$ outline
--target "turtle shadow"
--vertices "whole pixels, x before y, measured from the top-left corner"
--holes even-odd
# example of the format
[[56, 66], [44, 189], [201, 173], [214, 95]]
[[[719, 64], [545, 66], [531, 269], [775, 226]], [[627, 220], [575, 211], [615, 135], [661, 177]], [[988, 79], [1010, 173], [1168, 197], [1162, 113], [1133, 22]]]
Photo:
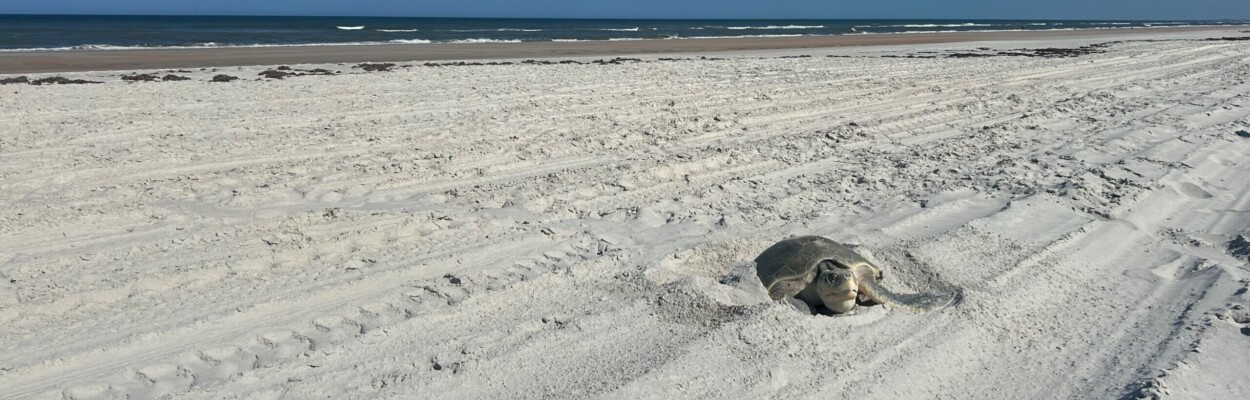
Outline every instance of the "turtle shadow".
[[836, 312], [822, 304], [813, 306], [809, 305], [811, 310], [811, 315], [817, 315], [829, 317], [852, 317], [862, 315], [872, 311], [879, 307], [884, 307], [881, 304], [871, 300], [866, 300], [862, 301], [857, 301], [857, 308], [848, 313], [840, 313]]

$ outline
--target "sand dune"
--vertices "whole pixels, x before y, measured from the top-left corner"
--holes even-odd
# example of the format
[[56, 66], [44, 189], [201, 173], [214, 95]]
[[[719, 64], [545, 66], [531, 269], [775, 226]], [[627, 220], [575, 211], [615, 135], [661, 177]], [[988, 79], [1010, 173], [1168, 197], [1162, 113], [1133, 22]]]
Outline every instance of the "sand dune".
[[[1245, 42], [1187, 40], [1111, 43], [1096, 54], [1067, 58], [1010, 57], [911, 59], [878, 57], [946, 50], [942, 47], [842, 49], [839, 57], [782, 58], [772, 54], [603, 65], [517, 65], [403, 68], [387, 72], [316, 76], [229, 83], [205, 82], [215, 72], [254, 78], [260, 69], [195, 72], [192, 81], [126, 84], [105, 73], [87, 74], [104, 85], [0, 86], [0, 344], [0, 398], [581, 398], [1030, 398], [1246, 398], [1250, 249], [1240, 244], [1250, 228], [1250, 140], [1234, 134], [1250, 125], [1250, 49]], [[757, 253], [778, 239], [812, 233], [851, 243], [884, 267], [887, 284], [902, 291], [960, 290], [963, 301], [938, 313], [915, 315], [875, 307], [850, 317], [808, 316], [768, 300], [749, 268]], [[972, 44], [1000, 50], [1089, 42]]]

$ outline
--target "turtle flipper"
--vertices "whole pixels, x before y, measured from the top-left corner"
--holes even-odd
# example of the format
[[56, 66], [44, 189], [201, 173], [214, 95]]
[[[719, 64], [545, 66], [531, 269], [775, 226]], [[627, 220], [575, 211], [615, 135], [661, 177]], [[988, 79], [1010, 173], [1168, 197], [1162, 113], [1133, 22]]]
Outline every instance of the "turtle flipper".
[[895, 308], [914, 313], [920, 313], [937, 310], [953, 304], [958, 297], [956, 293], [947, 292], [927, 293], [905, 294], [895, 293], [881, 286], [875, 277], [867, 277], [860, 282], [860, 290], [871, 299], [890, 308]]

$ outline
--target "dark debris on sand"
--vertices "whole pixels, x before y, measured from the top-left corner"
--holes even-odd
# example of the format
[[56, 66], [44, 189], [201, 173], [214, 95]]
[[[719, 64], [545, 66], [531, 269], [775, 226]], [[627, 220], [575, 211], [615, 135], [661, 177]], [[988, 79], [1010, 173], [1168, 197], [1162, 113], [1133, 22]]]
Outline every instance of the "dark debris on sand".
[[545, 65], [560, 64], [587, 65], [618, 65], [622, 64], [643, 62], [643, 60], [635, 58], [627, 58], [618, 57], [611, 59], [599, 59], [588, 62], [582, 62], [574, 60], [550, 61], [526, 60], [522, 63], [529, 64]]
[[355, 68], [362, 69], [367, 72], [388, 72], [392, 70], [397, 64], [391, 63], [362, 63], [352, 67]]
[[19, 76], [17, 77], [0, 79], [0, 85], [19, 84], [30, 84], [29, 78], [25, 76]]
[[658, 58], [658, 61], [714, 61], [727, 60], [724, 58], [714, 58], [716, 57], [710, 58], [705, 56], [701, 56], [698, 58], [669, 58], [665, 57], [661, 58]]
[[[527, 59], [519, 62], [519, 64], [532, 65], [618, 65], [622, 64], [644, 62], [642, 59], [617, 57], [612, 59], [599, 59], [588, 62], [584, 62], [573, 60], [559, 60], [561, 61]], [[512, 65], [516, 63], [506, 61], [500, 62], [469, 62], [459, 61], [457, 62], [440, 63], [428, 62], [424, 63], [423, 66], [430, 67], [475, 66], [485, 66]]]
[[211, 80], [211, 82], [231, 82], [240, 78], [224, 74], [220, 74], [215, 76]]
[[278, 68], [266, 70], [258, 74], [263, 77], [271, 79], [283, 79], [286, 77], [297, 76], [320, 75], [335, 75], [336, 72], [320, 68], [309, 70], [294, 69], [288, 66], [279, 66]]
[[[976, 58], [993, 57], [997, 54], [985, 53], [952, 53], [947, 55], [947, 58]], [[900, 58], [900, 56], [883, 56], [885, 57], [896, 58]]]
[[129, 82], [150, 82], [159, 81], [160, 79], [157, 75], [151, 74], [137, 74], [124, 75], [120, 78], [124, 81]]
[[1239, 235], [1236, 237], [1227, 244], [1227, 252], [1232, 256], [1250, 261], [1250, 242], [1245, 235]]
[[521, 64], [538, 65], [546, 65], [569, 64], [581, 64], [574, 60], [551, 61], [547, 60], [538, 60], [528, 59], [522, 61]]
[[282, 79], [288, 76], [294, 76], [298, 74], [294, 73], [290, 73], [285, 71], [273, 70], [267, 70], [257, 74], [263, 77], [271, 79]]
[[97, 84], [102, 82], [77, 79], [69, 79], [64, 77], [58, 76], [49, 77], [35, 80], [32, 80], [25, 76], [19, 76], [17, 77], [0, 79], [0, 84], [4, 85], [15, 84], [43, 85], [50, 84]]
[[1030, 49], [1018, 49], [1007, 51], [975, 53], [969, 52], [963, 52], [947, 54], [947, 58], [968, 58], [991, 57], [1029, 57], [1058, 58], [1077, 57], [1086, 55], [1103, 53], [1107, 44], [1094, 44], [1096, 45], [1083, 46], [1076, 48], [1052, 48]]
[[71, 79], [59, 76], [54, 76], [31, 81], [30, 84], [35, 85], [58, 84], [99, 84], [104, 82], [76, 79]]
[[191, 80], [191, 78], [172, 74], [168, 74], [162, 78], [162, 81], [182, 81]]
[[[1027, 57], [1058, 58], [1077, 57], [1087, 55], [1104, 53], [1106, 48], [1122, 42], [1114, 41], [1072, 48], [1015, 49], [1011, 50], [997, 51], [987, 47], [980, 47], [972, 51], [949, 51], [942, 55], [946, 58], [977, 58], [1000, 57]], [[880, 58], [928, 59], [939, 58], [940, 53], [933, 51], [922, 51], [914, 54], [902, 54], [874, 56]], [[873, 56], [831, 55], [826, 55], [827, 58], [846, 58], [875, 57]], [[784, 58], [794, 58], [797, 56], [789, 56]]]
[[[1206, 41], [1250, 41], [1250, 37], [1223, 37], [1219, 38], [1210, 38], [1204, 40]], [[1242, 31], [1246, 33], [1250, 33], [1250, 31]]]
[[1239, 130], [1235, 132], [1236, 135], [1243, 138], [1250, 138], [1250, 131], [1244, 130]]
[[636, 63], [643, 62], [643, 60], [635, 58], [625, 58], [617, 57], [612, 59], [606, 60], [601, 59], [592, 61], [591, 64], [602, 65], [617, 65], [629, 63]]
[[[449, 67], [482, 66], [531, 65], [619, 65], [633, 63], [643, 63], [648, 61], [637, 58], [616, 57], [609, 59], [599, 59], [590, 61], [564, 60], [544, 60], [528, 59], [516, 62], [508, 61], [498, 61], [480, 62], [466, 61], [444, 62], [425, 62], [420, 66], [429, 67]], [[368, 72], [379, 72], [392, 71], [397, 65], [390, 63], [363, 63], [351, 67], [355, 69], [362, 69]], [[727, 60], [723, 58], [718, 58], [702, 56], [697, 58], [660, 58], [656, 61], [666, 62], [677, 61], [714, 61]], [[277, 76], [279, 72], [291, 71], [290, 67], [279, 67], [274, 70], [267, 71], [261, 75], [269, 74]], [[783, 58], [811, 58], [809, 55], [781, 57]], [[412, 65], [404, 65], [397, 68], [405, 68], [412, 67]]]
[[422, 65], [428, 67], [439, 67], [462, 66], [480, 66], [509, 65], [513, 65], [513, 62], [470, 62], [458, 61], [460, 62], [439, 63], [427, 62]]

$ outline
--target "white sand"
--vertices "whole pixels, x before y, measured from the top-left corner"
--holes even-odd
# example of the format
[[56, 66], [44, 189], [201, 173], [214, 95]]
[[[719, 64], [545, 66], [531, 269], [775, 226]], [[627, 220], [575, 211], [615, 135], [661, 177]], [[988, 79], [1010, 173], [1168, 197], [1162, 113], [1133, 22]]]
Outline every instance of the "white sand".
[[[1250, 259], [1235, 239], [1250, 230], [1250, 140], [1233, 134], [1250, 126], [1250, 43], [1183, 41], [1114, 44], [1105, 53], [1073, 58], [892, 59], [871, 57], [782, 59], [743, 55], [724, 61], [651, 62], [622, 65], [528, 65], [405, 69], [394, 72], [223, 84], [205, 83], [210, 71], [191, 73], [196, 81], [125, 84], [109, 73], [87, 74], [109, 82], [90, 86], [0, 86], [0, 398], [510, 398], [1135, 398], [1245, 398], [1250, 395]], [[876, 307], [851, 317], [808, 316], [767, 300], [749, 268], [755, 255], [777, 239], [813, 233], [856, 244], [884, 267], [887, 285], [901, 292], [956, 288], [963, 302], [939, 312], [917, 316]], [[960, 44], [1015, 49], [1039, 43]], [[937, 51], [957, 46], [920, 46], [889, 51]], [[258, 69], [221, 71], [253, 79]], [[840, 54], [880, 54], [874, 49], [836, 50]]]

